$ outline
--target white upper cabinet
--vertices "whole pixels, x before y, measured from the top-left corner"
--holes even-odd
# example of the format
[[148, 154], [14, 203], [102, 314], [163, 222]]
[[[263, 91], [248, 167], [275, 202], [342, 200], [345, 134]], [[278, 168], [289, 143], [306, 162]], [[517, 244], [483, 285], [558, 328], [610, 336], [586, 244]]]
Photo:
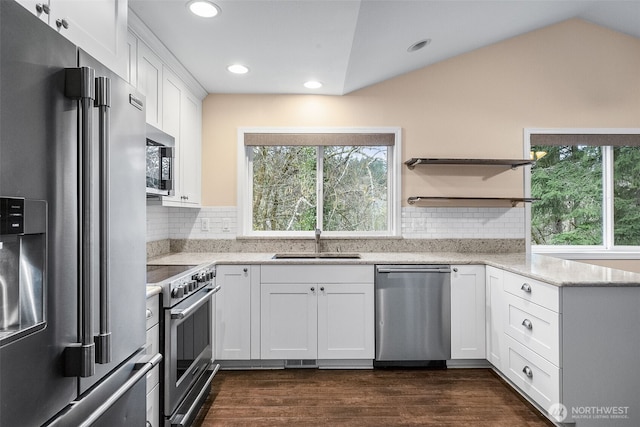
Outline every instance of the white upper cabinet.
[[174, 168], [175, 185], [173, 197], [163, 197], [163, 206], [200, 207], [201, 197], [201, 101], [191, 94], [181, 80], [165, 66], [163, 72], [162, 107], [162, 130], [175, 137]]
[[137, 59], [138, 51], [138, 39], [131, 32], [127, 32], [127, 81], [134, 87], [138, 86], [137, 82], [138, 74], [138, 63]]
[[162, 204], [166, 206], [199, 208], [201, 204], [201, 186], [202, 108], [202, 99], [208, 94], [174, 56], [134, 13], [130, 13], [129, 22], [130, 39], [129, 44], [131, 51], [133, 44], [133, 39], [137, 39], [137, 64], [128, 66], [132, 77], [137, 66], [137, 76], [136, 83], [130, 80], [146, 98], [146, 122], [175, 138], [174, 161], [174, 194], [169, 197], [162, 197]]
[[201, 129], [202, 103], [197, 98], [187, 91], [184, 90], [181, 105], [181, 121], [180, 138], [182, 142], [180, 152], [181, 171], [180, 180], [178, 187], [182, 196], [181, 202], [185, 205], [190, 205], [196, 207], [201, 206], [201, 156], [202, 146]]
[[162, 107], [163, 85], [162, 74], [163, 70], [162, 61], [151, 50], [147, 45], [138, 40], [137, 49], [137, 88], [146, 98], [146, 122], [157, 128], [162, 129]]
[[126, 53], [127, 49], [127, 0], [46, 0], [42, 1], [18, 0], [21, 4], [69, 40], [80, 47], [122, 77], [127, 77]]
[[15, 0], [20, 4], [30, 11], [44, 22], [48, 24], [49, 20], [49, 0]]

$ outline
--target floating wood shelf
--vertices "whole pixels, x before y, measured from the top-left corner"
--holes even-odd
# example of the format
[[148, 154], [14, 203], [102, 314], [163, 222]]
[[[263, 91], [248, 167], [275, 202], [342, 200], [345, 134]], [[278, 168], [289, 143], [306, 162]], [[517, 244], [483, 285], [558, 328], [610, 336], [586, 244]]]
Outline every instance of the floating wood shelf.
[[518, 203], [523, 202], [534, 202], [541, 199], [537, 198], [506, 197], [440, 197], [418, 196], [412, 196], [407, 199], [409, 204], [415, 204], [416, 202], [427, 201], [457, 201], [464, 200], [487, 201], [509, 201], [513, 207]]
[[479, 165], [508, 166], [514, 169], [520, 166], [532, 165], [536, 161], [523, 159], [464, 159], [442, 158], [412, 158], [404, 162], [409, 169], [414, 169], [416, 165], [424, 165], [428, 164], [437, 165]]

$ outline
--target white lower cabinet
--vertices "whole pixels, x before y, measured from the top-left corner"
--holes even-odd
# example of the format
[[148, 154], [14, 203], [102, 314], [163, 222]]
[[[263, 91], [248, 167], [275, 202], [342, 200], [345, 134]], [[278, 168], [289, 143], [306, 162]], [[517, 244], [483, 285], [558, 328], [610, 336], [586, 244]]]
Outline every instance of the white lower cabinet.
[[518, 387], [543, 408], [548, 409], [554, 404], [560, 402], [560, 368], [535, 352], [529, 348], [521, 344], [509, 336], [505, 336], [507, 352], [503, 373]]
[[251, 353], [251, 266], [245, 265], [218, 265], [216, 273], [216, 284], [222, 287], [216, 295], [215, 312], [215, 358], [222, 360], [250, 360]]
[[261, 359], [316, 359], [317, 353], [317, 291], [315, 286], [304, 284], [261, 284]]
[[486, 286], [485, 303], [486, 311], [485, 315], [486, 343], [486, 347], [487, 360], [498, 369], [502, 371], [502, 362], [505, 358], [505, 348], [504, 328], [502, 323], [503, 301], [504, 297], [503, 284], [503, 270], [490, 266], [486, 266]]
[[[160, 296], [156, 294], [148, 298], [146, 302], [146, 349], [145, 353], [149, 355], [154, 355], [160, 353], [159, 338], [160, 300]], [[160, 425], [160, 363], [146, 375], [146, 386], [147, 390], [146, 401], [147, 425], [155, 427]]]
[[560, 362], [559, 346], [560, 340], [560, 314], [538, 305], [526, 301], [507, 293], [504, 300], [503, 325], [505, 333], [511, 337], [557, 366]]
[[[373, 266], [344, 266], [311, 265], [307, 266], [262, 266], [261, 295], [261, 359], [373, 359], [375, 347], [374, 340], [374, 303]], [[281, 281], [286, 283], [273, 283]]]
[[498, 341], [499, 349], [495, 344], [493, 350], [501, 354], [500, 369], [511, 381], [541, 407], [547, 410], [555, 403], [561, 403], [560, 322], [560, 295], [558, 287], [513, 273], [504, 271], [502, 275], [503, 291], [500, 311], [492, 305], [492, 313], [501, 316], [501, 325], [495, 326], [503, 331], [502, 341]]
[[327, 284], [321, 285], [318, 297], [318, 359], [373, 359], [375, 350], [374, 333], [374, 288], [372, 283], [344, 283], [340, 284]]
[[157, 427], [161, 426], [160, 421], [159, 407], [160, 397], [160, 385], [156, 384], [152, 389], [147, 391], [146, 401], [147, 413], [147, 427]]
[[453, 265], [451, 276], [451, 359], [486, 359], [485, 328], [485, 265]]

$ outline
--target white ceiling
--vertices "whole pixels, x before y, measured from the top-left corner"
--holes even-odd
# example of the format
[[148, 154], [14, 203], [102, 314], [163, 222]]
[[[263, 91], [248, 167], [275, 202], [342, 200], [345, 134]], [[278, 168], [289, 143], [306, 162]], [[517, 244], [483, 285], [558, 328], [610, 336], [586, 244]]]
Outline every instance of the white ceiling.
[[[562, 0], [438, 0], [212, 0], [221, 8], [221, 13], [211, 20], [191, 15], [186, 6], [188, 0], [129, 0], [129, 7], [167, 47], [209, 93], [311, 93], [341, 95], [514, 36], [575, 17], [640, 38], [640, 0], [588, 0], [584, 1]], [[231, 75], [225, 68], [232, 63], [241, 63], [249, 67], [250, 73], [243, 75]], [[416, 52], [406, 52], [409, 45], [426, 38], [433, 39], [428, 46]], [[304, 88], [302, 83], [312, 79], [319, 80], [325, 85], [317, 91]]]

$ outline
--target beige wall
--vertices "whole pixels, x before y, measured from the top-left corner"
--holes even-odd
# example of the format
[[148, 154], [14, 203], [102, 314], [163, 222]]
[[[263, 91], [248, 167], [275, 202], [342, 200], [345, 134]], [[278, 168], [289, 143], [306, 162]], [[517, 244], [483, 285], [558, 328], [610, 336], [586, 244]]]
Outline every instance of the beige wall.
[[[521, 158], [523, 154], [523, 129], [555, 127], [640, 127], [640, 40], [580, 20], [574, 19], [471, 52], [343, 96], [279, 95], [234, 95], [212, 94], [205, 99], [203, 106], [203, 206], [236, 206], [237, 127], [245, 126], [400, 126], [403, 132], [403, 160], [413, 157]], [[467, 167], [429, 167], [410, 171], [403, 167], [403, 203], [409, 195], [449, 195], [522, 196], [522, 167], [514, 171], [497, 168]], [[428, 49], [417, 54], [428, 55]]]

